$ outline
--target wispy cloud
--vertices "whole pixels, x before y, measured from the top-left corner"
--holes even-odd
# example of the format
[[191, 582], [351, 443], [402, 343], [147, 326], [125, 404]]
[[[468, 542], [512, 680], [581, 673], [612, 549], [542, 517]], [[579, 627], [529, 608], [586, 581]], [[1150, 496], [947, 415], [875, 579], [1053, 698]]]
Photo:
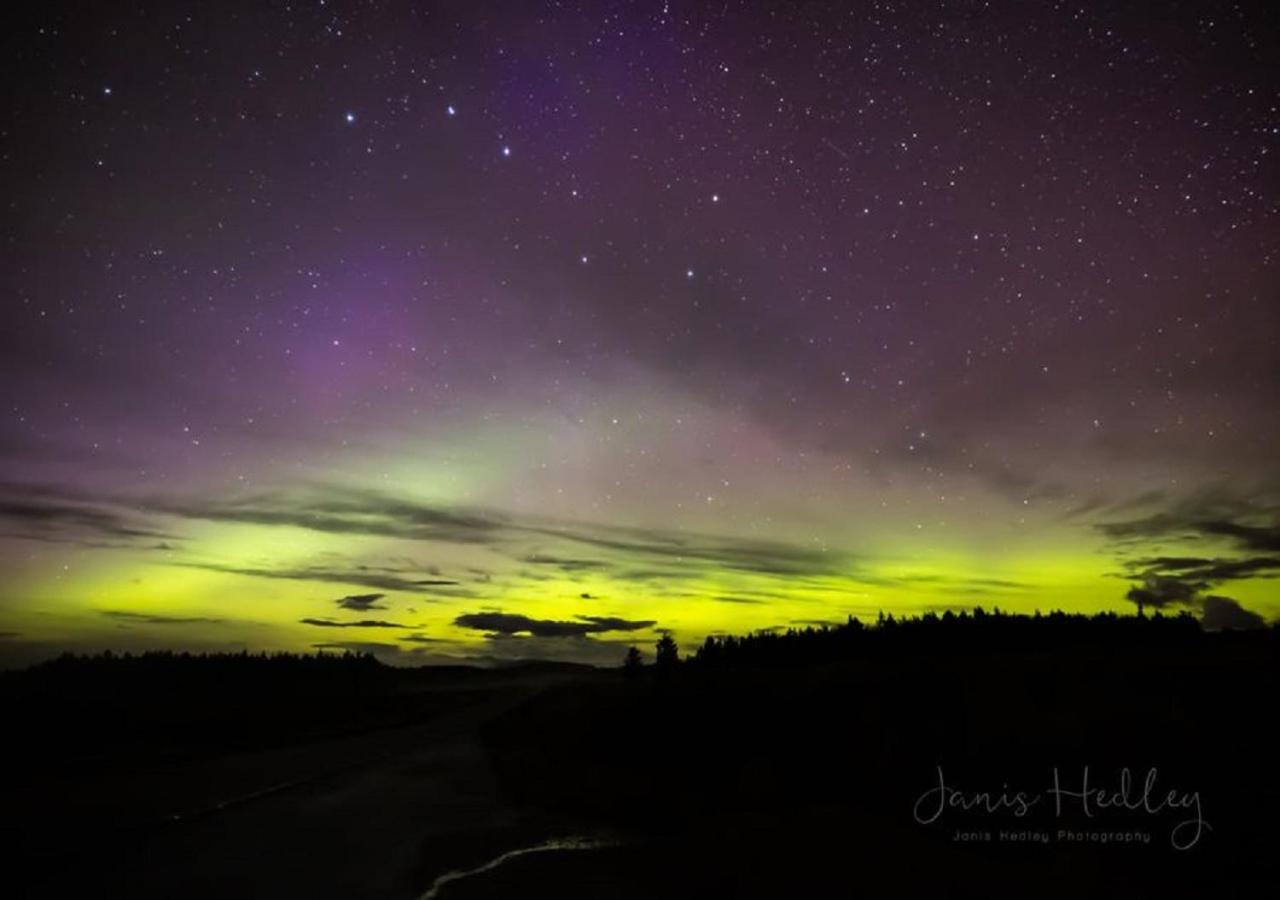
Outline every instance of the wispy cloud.
[[615, 565], [617, 560], [573, 556], [523, 549], [531, 538], [549, 539], [588, 546], [628, 560], [656, 560], [688, 566], [703, 564], [735, 570], [777, 575], [820, 575], [846, 570], [847, 559], [826, 549], [770, 541], [662, 530], [514, 517], [489, 510], [460, 510], [394, 498], [372, 491], [333, 486], [317, 487], [296, 494], [278, 493], [210, 504], [153, 502], [149, 508], [171, 515], [268, 525], [284, 525], [321, 531], [507, 547], [514, 557], [530, 564], [555, 566], [567, 571], [602, 569]]
[[330, 628], [381, 628], [404, 629], [415, 627], [403, 624], [381, 620], [375, 620], [369, 619], [353, 621], [336, 621], [327, 619], [311, 618], [303, 618], [299, 622], [309, 625]]
[[132, 623], [160, 625], [198, 625], [217, 624], [223, 622], [223, 619], [208, 617], [190, 617], [144, 613], [122, 610], [99, 610], [101, 614], [110, 618]]
[[463, 543], [487, 543], [497, 539], [505, 525], [503, 519], [490, 512], [467, 512], [397, 499], [378, 492], [340, 486], [329, 485], [293, 493], [279, 492], [214, 502], [159, 500], [147, 501], [146, 508], [154, 512], [187, 518], [275, 526], [288, 526], [323, 532]]
[[185, 562], [173, 562], [174, 566], [259, 578], [333, 583], [372, 588], [387, 592], [401, 591], [422, 594], [443, 594], [448, 596], [465, 597], [472, 596], [472, 592], [463, 588], [453, 588], [459, 582], [437, 579], [416, 579], [381, 573], [363, 568], [335, 569], [317, 566], [270, 568], [259, 566], [236, 566], [211, 563]]
[[[156, 528], [135, 524], [131, 517], [178, 518], [300, 528], [319, 532], [486, 546], [520, 563], [557, 568], [565, 573], [608, 571], [611, 577], [638, 581], [687, 578], [715, 569], [789, 578], [814, 578], [851, 572], [852, 562], [848, 556], [819, 546], [654, 528], [627, 527], [589, 522], [511, 516], [490, 510], [461, 509], [401, 499], [375, 491], [332, 485], [312, 485], [296, 491], [280, 491], [230, 499], [94, 498], [72, 492], [53, 496], [28, 485], [24, 496], [10, 500], [0, 513], [34, 522], [59, 522], [102, 535], [163, 539], [169, 536]], [[409, 572], [324, 566], [288, 567], [230, 565], [214, 561], [182, 561], [171, 564], [254, 577], [334, 582], [365, 587], [382, 592], [405, 591], [463, 597], [472, 595], [455, 580], [436, 577], [411, 578]], [[548, 542], [592, 548], [597, 555], [585, 556], [537, 547]], [[108, 502], [129, 514], [97, 509]]]
[[531, 523], [521, 526], [523, 530], [614, 552], [626, 558], [662, 560], [667, 564], [678, 563], [686, 567], [703, 564], [725, 569], [775, 575], [823, 575], [847, 571], [849, 563], [844, 555], [823, 549], [771, 541], [681, 532], [668, 530], [603, 526], [541, 524]]
[[110, 508], [106, 503], [94, 502], [53, 486], [0, 482], [0, 519], [10, 522], [10, 536], [53, 542], [83, 544], [105, 538], [116, 542], [149, 541], [173, 539], [172, 535], [138, 523], [136, 515]]

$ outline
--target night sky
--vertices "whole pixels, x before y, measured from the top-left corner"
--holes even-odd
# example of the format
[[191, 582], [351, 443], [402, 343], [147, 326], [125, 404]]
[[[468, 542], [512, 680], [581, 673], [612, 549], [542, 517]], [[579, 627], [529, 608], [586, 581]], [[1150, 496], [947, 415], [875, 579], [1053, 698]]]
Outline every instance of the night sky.
[[1257, 625], [1280, 616], [1280, 169], [1280, 45], [1266, 3], [653, 3], [399, 3], [37, 4], [13, 18], [4, 38], [8, 108], [0, 133], [4, 193], [0, 391], [0, 659], [13, 665], [66, 650], [364, 648], [391, 662], [552, 658], [614, 663], [668, 629], [687, 650], [707, 635], [955, 609], [1192, 612], [1211, 627]]

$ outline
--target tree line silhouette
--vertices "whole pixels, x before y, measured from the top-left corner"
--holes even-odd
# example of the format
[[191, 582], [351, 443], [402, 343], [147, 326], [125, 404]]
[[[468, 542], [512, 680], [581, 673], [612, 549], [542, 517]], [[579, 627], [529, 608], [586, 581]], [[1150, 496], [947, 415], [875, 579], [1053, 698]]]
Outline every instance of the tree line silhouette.
[[[584, 679], [547, 689], [493, 723], [483, 737], [501, 785], [521, 806], [637, 832], [678, 861], [658, 870], [707, 873], [699, 896], [828, 896], [831, 884], [857, 885], [872, 865], [895, 896], [949, 896], [958, 870], [986, 896], [1026, 859], [1027, 845], [996, 840], [971, 847], [951, 838], [958, 831], [1027, 828], [1022, 819], [953, 807], [935, 828], [914, 823], [911, 805], [946, 772], [947, 784], [967, 790], [1042, 790], [1057, 770], [1078, 786], [1086, 767], [1095, 784], [1113, 787], [1126, 767], [1138, 776], [1158, 767], [1160, 782], [1202, 792], [1214, 832], [1194, 857], [1169, 848], [1169, 820], [1113, 809], [1095, 818], [1067, 806], [1059, 827], [1148, 829], [1153, 836], [1150, 852], [1059, 855], [1065, 869], [1092, 867], [1080, 883], [1096, 885], [1122, 871], [1124, 884], [1154, 885], [1153, 869], [1169, 882], [1144, 896], [1182, 896], [1192, 877], [1203, 878], [1188, 894], [1211, 893], [1221, 872], [1266, 864], [1273, 885], [1277, 790], [1265, 777], [1275, 746], [1265, 702], [1280, 686], [1280, 629], [1208, 631], [1194, 615], [1023, 614], [977, 609], [733, 635], [712, 635], [680, 656], [674, 635], [662, 634], [660, 644], [627, 651], [626, 677]], [[930, 889], [920, 894], [895, 889], [923, 869]], [[1046, 801], [1036, 827], [1059, 822]], [[1051, 896], [1075, 896], [1088, 888], [1074, 885]]]
[[[918, 617], [898, 617], [883, 613], [870, 625], [850, 616], [845, 623], [778, 630], [765, 630], [743, 635], [710, 635], [685, 664], [695, 668], [797, 666], [823, 664], [861, 656], [875, 656], [903, 650], [960, 654], [985, 654], [1009, 651], [1055, 650], [1076, 646], [1109, 647], [1163, 647], [1192, 644], [1210, 637], [1196, 617], [1185, 611], [1175, 615], [1122, 615], [1108, 611], [1090, 615], [1061, 612], [1014, 614], [978, 607], [971, 611], [928, 612]], [[675, 641], [666, 633], [658, 642], [655, 667], [664, 672], [681, 664]], [[642, 666], [642, 655], [632, 646], [624, 662], [624, 670], [634, 675]], [[1274, 626], [1265, 632], [1273, 637], [1278, 633]]]
[[304, 654], [285, 652], [212, 652], [150, 651], [138, 653], [106, 651], [95, 654], [77, 654], [69, 652], [19, 671], [4, 673], [2, 683], [15, 687], [36, 687], [53, 695], [69, 689], [81, 694], [130, 694], [137, 696], [161, 694], [195, 696], [213, 693], [224, 695], [264, 691], [273, 692], [346, 693], [373, 686], [387, 668], [370, 654], [353, 652]]
[[0, 672], [0, 708], [10, 732], [21, 736], [6, 747], [9, 754], [21, 758], [23, 766], [56, 766], [82, 756], [142, 759], [255, 748], [417, 722], [471, 702], [531, 674], [588, 671], [587, 667], [549, 663], [485, 669], [461, 664], [406, 667], [387, 665], [368, 652], [323, 650], [313, 653], [273, 652], [193, 652], [154, 650], [139, 653], [107, 651], [93, 654], [67, 653], [23, 669]]

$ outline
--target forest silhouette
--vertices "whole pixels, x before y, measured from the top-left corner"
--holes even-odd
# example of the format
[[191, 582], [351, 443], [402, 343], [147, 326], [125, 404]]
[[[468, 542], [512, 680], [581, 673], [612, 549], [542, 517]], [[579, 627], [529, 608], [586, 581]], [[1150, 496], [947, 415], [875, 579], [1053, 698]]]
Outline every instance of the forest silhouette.
[[[1028, 896], [1026, 881], [1052, 852], [1062, 872], [1031, 892], [1040, 897], [1074, 897], [1105, 878], [1133, 897], [1163, 898], [1185, 890], [1246, 894], [1274, 882], [1277, 788], [1269, 774], [1276, 751], [1267, 703], [1280, 690], [1280, 629], [1207, 632], [1193, 616], [1023, 615], [976, 610], [710, 637], [683, 655], [675, 634], [663, 633], [648, 654], [632, 646], [612, 669], [545, 663], [497, 668], [387, 666], [368, 654], [71, 654], [0, 677], [10, 771], [24, 773], [0, 819], [0, 835], [21, 860], [18, 875], [56, 895], [79, 887], [126, 886], [130, 896], [166, 896], [160, 862], [184, 872], [232, 866], [206, 890], [247, 877], [264, 886], [298, 883], [282, 858], [306, 853], [314, 834], [303, 817], [325, 814], [309, 797], [331, 783], [359, 796], [359, 785], [397, 773], [397, 829], [427, 828], [416, 865], [390, 896], [415, 896], [439, 874], [565, 834], [604, 835], [606, 847], [586, 853], [524, 855], [491, 878], [450, 888], [452, 897], [818, 896], [838, 884], [896, 896], [945, 896], [956, 881], [982, 885], [984, 897]], [[1053, 768], [1112, 780], [1125, 767], [1200, 793], [1211, 830], [1193, 853], [1171, 850], [1164, 820], [1117, 814], [1038, 825], [1149, 830], [1152, 842], [1141, 850], [1080, 846], [1033, 849], [1017, 842], [969, 846], [953, 839], [960, 830], [1028, 828], [1028, 823], [959, 812], [927, 827], [912, 820], [912, 803], [945, 769], [948, 779], [969, 787], [1043, 786]], [[449, 782], [490, 785], [467, 805], [508, 824], [477, 829], [429, 813], [441, 789], [436, 770]], [[329, 860], [350, 884], [362, 884], [378, 843]], [[245, 868], [241, 838], [278, 847]], [[461, 776], [440, 762], [447, 747], [467, 747]], [[248, 800], [210, 802], [224, 780]], [[210, 821], [205, 830], [173, 830], [172, 808], [186, 821]], [[407, 753], [430, 760], [412, 767], [393, 764]], [[386, 797], [371, 808], [392, 815]], [[199, 881], [183, 895], [203, 896]]]

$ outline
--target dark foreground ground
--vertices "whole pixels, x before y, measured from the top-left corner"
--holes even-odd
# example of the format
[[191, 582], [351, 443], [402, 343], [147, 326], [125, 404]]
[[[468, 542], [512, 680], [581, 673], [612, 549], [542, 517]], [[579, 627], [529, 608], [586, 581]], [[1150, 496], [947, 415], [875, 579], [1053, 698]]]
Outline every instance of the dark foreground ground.
[[[1036, 650], [894, 650], [823, 663], [774, 666], [684, 666], [665, 677], [551, 667], [485, 672], [449, 670], [393, 672], [371, 664], [309, 680], [260, 674], [249, 691], [235, 679], [169, 678], [167, 691], [138, 689], [139, 680], [77, 670], [55, 678], [2, 680], [8, 764], [0, 815], [7, 896], [405, 898], [438, 897], [1080, 897], [1269, 896], [1279, 880], [1280, 796], [1273, 723], [1278, 681], [1275, 631], [1261, 634], [1204, 636], [1160, 646], [1073, 646]], [[1062, 788], [1078, 792], [1086, 765], [1093, 785], [1115, 792], [1125, 766], [1134, 778], [1127, 804], [1082, 811], [1079, 798], [1066, 797], [1059, 816], [1048, 793], [1056, 766]], [[917, 822], [937, 811], [938, 767], [947, 785], [991, 794], [970, 811], [949, 804], [931, 825]], [[1206, 826], [1191, 848], [1174, 849], [1171, 830], [1195, 816], [1194, 793]], [[1129, 835], [1102, 842], [1067, 839], [1061, 832]], [[1021, 818], [1013, 814], [1017, 791], [1038, 799]], [[1142, 785], [1153, 768], [1157, 779], [1143, 807]]]

